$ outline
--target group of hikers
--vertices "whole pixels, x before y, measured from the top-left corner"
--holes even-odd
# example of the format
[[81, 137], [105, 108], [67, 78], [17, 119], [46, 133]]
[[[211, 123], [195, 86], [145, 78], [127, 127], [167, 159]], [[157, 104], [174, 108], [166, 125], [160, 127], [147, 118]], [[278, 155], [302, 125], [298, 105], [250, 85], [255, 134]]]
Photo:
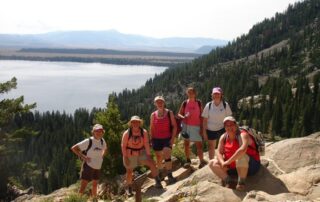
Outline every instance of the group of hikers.
[[[123, 158], [123, 164], [126, 169], [126, 180], [127, 194], [132, 195], [133, 172], [136, 167], [142, 165], [149, 167], [152, 176], [155, 180], [155, 187], [162, 188], [161, 181], [167, 176], [167, 183], [172, 184], [176, 182], [176, 178], [172, 174], [172, 162], [171, 155], [175, 140], [177, 131], [177, 125], [176, 118], [181, 119], [182, 128], [179, 136], [184, 140], [184, 150], [186, 158], [186, 166], [191, 165], [190, 154], [190, 141], [196, 145], [198, 158], [200, 162], [199, 169], [208, 164], [210, 169], [222, 180], [222, 185], [226, 187], [231, 187], [234, 179], [231, 175], [238, 175], [236, 189], [241, 191], [245, 189], [245, 182], [247, 175], [253, 175], [259, 170], [260, 164], [260, 156], [253, 138], [249, 135], [248, 131], [240, 129], [232, 113], [230, 106], [223, 98], [223, 90], [219, 87], [212, 88], [212, 100], [203, 107], [201, 101], [197, 99], [197, 95], [196, 90], [192, 87], [188, 87], [186, 93], [188, 98], [182, 102], [177, 116], [165, 106], [165, 100], [163, 96], [156, 96], [154, 99], [155, 111], [151, 113], [150, 120], [150, 130], [143, 129], [143, 121], [139, 116], [133, 115], [128, 123], [128, 129], [123, 133], [122, 138], [121, 146]], [[92, 130], [92, 137], [74, 145], [71, 150], [84, 161], [81, 173], [81, 185], [79, 191], [82, 195], [89, 181], [92, 181], [92, 195], [94, 198], [97, 194], [97, 183], [104, 155], [106, 155], [107, 149], [106, 143], [102, 137], [105, 132], [101, 124], [95, 124]], [[206, 140], [208, 144], [209, 162], [205, 161], [203, 155], [203, 144]], [[155, 153], [156, 161], [153, 160], [151, 153], [151, 147]], [[216, 142], [219, 141], [216, 154], [215, 156]]]

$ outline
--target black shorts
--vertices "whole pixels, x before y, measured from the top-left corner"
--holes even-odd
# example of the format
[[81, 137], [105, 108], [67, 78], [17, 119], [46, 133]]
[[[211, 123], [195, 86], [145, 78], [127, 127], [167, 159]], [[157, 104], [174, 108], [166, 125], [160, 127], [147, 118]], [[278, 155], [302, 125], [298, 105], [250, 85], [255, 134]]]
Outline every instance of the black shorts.
[[89, 181], [94, 180], [99, 180], [100, 174], [100, 169], [94, 169], [90, 167], [90, 166], [85, 163], [84, 163], [82, 167], [81, 178], [83, 180]]
[[220, 130], [216, 131], [206, 130], [208, 138], [208, 140], [215, 140], [219, 139], [221, 135], [225, 133], [225, 129], [223, 128]]
[[[251, 176], [255, 174], [259, 171], [261, 165], [260, 161], [255, 160], [253, 157], [249, 156], [250, 160], [249, 158], [249, 161], [248, 176]], [[230, 169], [227, 171], [228, 175], [232, 175], [237, 176], [237, 172], [236, 168], [232, 168], [234, 169]]]
[[157, 139], [153, 138], [152, 141], [152, 147], [154, 151], [161, 151], [166, 147], [172, 149], [170, 144], [171, 140], [171, 138], [159, 139]]

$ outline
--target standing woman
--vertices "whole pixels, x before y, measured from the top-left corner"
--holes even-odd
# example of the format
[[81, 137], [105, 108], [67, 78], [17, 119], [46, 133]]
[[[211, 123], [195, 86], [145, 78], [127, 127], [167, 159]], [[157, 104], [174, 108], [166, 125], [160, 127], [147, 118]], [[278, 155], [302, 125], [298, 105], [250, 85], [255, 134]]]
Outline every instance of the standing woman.
[[176, 131], [177, 129], [176, 122], [172, 111], [165, 108], [165, 101], [162, 96], [158, 96], [154, 98], [154, 103], [157, 109], [157, 110], [152, 113], [150, 119], [150, 135], [152, 143], [153, 150], [155, 151], [157, 163], [157, 168], [159, 169], [159, 173], [162, 173], [162, 161], [165, 160], [165, 167], [167, 172], [168, 180], [169, 184], [175, 183], [176, 179], [172, 175], [172, 164], [171, 157], [172, 147], [174, 143]]
[[206, 163], [203, 158], [202, 135], [202, 119], [201, 115], [202, 111], [202, 105], [200, 100], [196, 99], [196, 92], [194, 88], [190, 87], [189, 87], [186, 92], [188, 99], [184, 101], [181, 105], [178, 115], [182, 120], [182, 133], [187, 135], [181, 135], [184, 139], [184, 149], [187, 161], [188, 162], [184, 166], [189, 166], [191, 162], [190, 157], [190, 142], [195, 142], [197, 150], [197, 154], [199, 158], [200, 162], [199, 168], [202, 168]]
[[92, 137], [86, 139], [74, 145], [71, 149], [79, 158], [83, 160], [82, 170], [81, 175], [81, 183], [79, 193], [83, 194], [88, 182], [92, 181], [92, 197], [96, 198], [97, 194], [97, 185], [100, 175], [100, 170], [102, 165], [103, 159], [107, 152], [107, 146], [103, 136], [105, 132], [101, 124], [94, 124], [92, 131]]
[[221, 88], [219, 87], [214, 87], [212, 91], [212, 101], [206, 104], [202, 114], [203, 120], [203, 127], [204, 137], [207, 141], [208, 139], [209, 151], [209, 158], [210, 160], [214, 158], [215, 152], [216, 142], [219, 138], [225, 131], [223, 121], [225, 117], [233, 115], [232, 114], [232, 112], [228, 103], [223, 100], [223, 93]]
[[130, 128], [123, 133], [121, 145], [123, 157], [123, 162], [126, 169], [126, 184], [128, 188], [126, 193], [131, 196], [132, 192], [133, 171], [136, 167], [140, 165], [144, 165], [150, 168], [152, 177], [155, 178], [155, 182], [157, 183], [154, 185], [158, 188], [162, 188], [161, 182], [158, 176], [158, 171], [156, 167], [155, 163], [151, 156], [149, 140], [148, 135], [146, 130], [142, 128], [143, 120], [136, 116], [132, 116], [128, 124]]

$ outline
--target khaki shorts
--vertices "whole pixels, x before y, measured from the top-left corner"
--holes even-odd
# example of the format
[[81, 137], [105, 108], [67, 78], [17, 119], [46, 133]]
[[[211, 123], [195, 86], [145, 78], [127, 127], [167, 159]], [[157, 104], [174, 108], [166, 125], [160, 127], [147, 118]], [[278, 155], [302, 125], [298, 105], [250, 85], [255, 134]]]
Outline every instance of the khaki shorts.
[[128, 157], [129, 161], [129, 165], [127, 165], [124, 161], [123, 163], [126, 169], [133, 169], [140, 165], [141, 165], [141, 161], [143, 161], [147, 160], [147, 157], [146, 152], [147, 151], [143, 150], [141, 151], [139, 156], [132, 156]]

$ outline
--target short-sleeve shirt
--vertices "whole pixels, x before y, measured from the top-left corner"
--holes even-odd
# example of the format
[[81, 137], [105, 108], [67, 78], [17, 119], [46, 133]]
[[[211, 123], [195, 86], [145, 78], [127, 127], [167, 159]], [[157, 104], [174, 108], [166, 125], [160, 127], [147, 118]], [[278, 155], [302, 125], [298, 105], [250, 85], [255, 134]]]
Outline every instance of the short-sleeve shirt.
[[[208, 103], [207, 103], [202, 113], [202, 117], [205, 118], [207, 118], [207, 129], [213, 131], [218, 131], [224, 128], [224, 126], [223, 121], [226, 116], [231, 116], [232, 114], [232, 112], [228, 103], [226, 101], [226, 107], [224, 108], [222, 100], [218, 106], [215, 105], [213, 101]], [[211, 103], [210, 112], [209, 109], [209, 104]]]
[[[95, 169], [101, 169], [102, 164], [103, 160], [103, 153], [107, 146], [106, 147], [106, 143], [104, 139], [101, 139], [103, 140], [103, 144], [101, 144], [101, 141], [100, 139], [98, 140], [92, 137], [89, 138], [92, 139], [92, 145], [90, 149], [88, 150], [87, 155], [91, 160], [92, 161], [86, 163], [92, 168]], [[89, 139], [88, 138], [76, 144], [80, 149], [81, 151], [85, 151], [88, 147], [89, 143]]]

